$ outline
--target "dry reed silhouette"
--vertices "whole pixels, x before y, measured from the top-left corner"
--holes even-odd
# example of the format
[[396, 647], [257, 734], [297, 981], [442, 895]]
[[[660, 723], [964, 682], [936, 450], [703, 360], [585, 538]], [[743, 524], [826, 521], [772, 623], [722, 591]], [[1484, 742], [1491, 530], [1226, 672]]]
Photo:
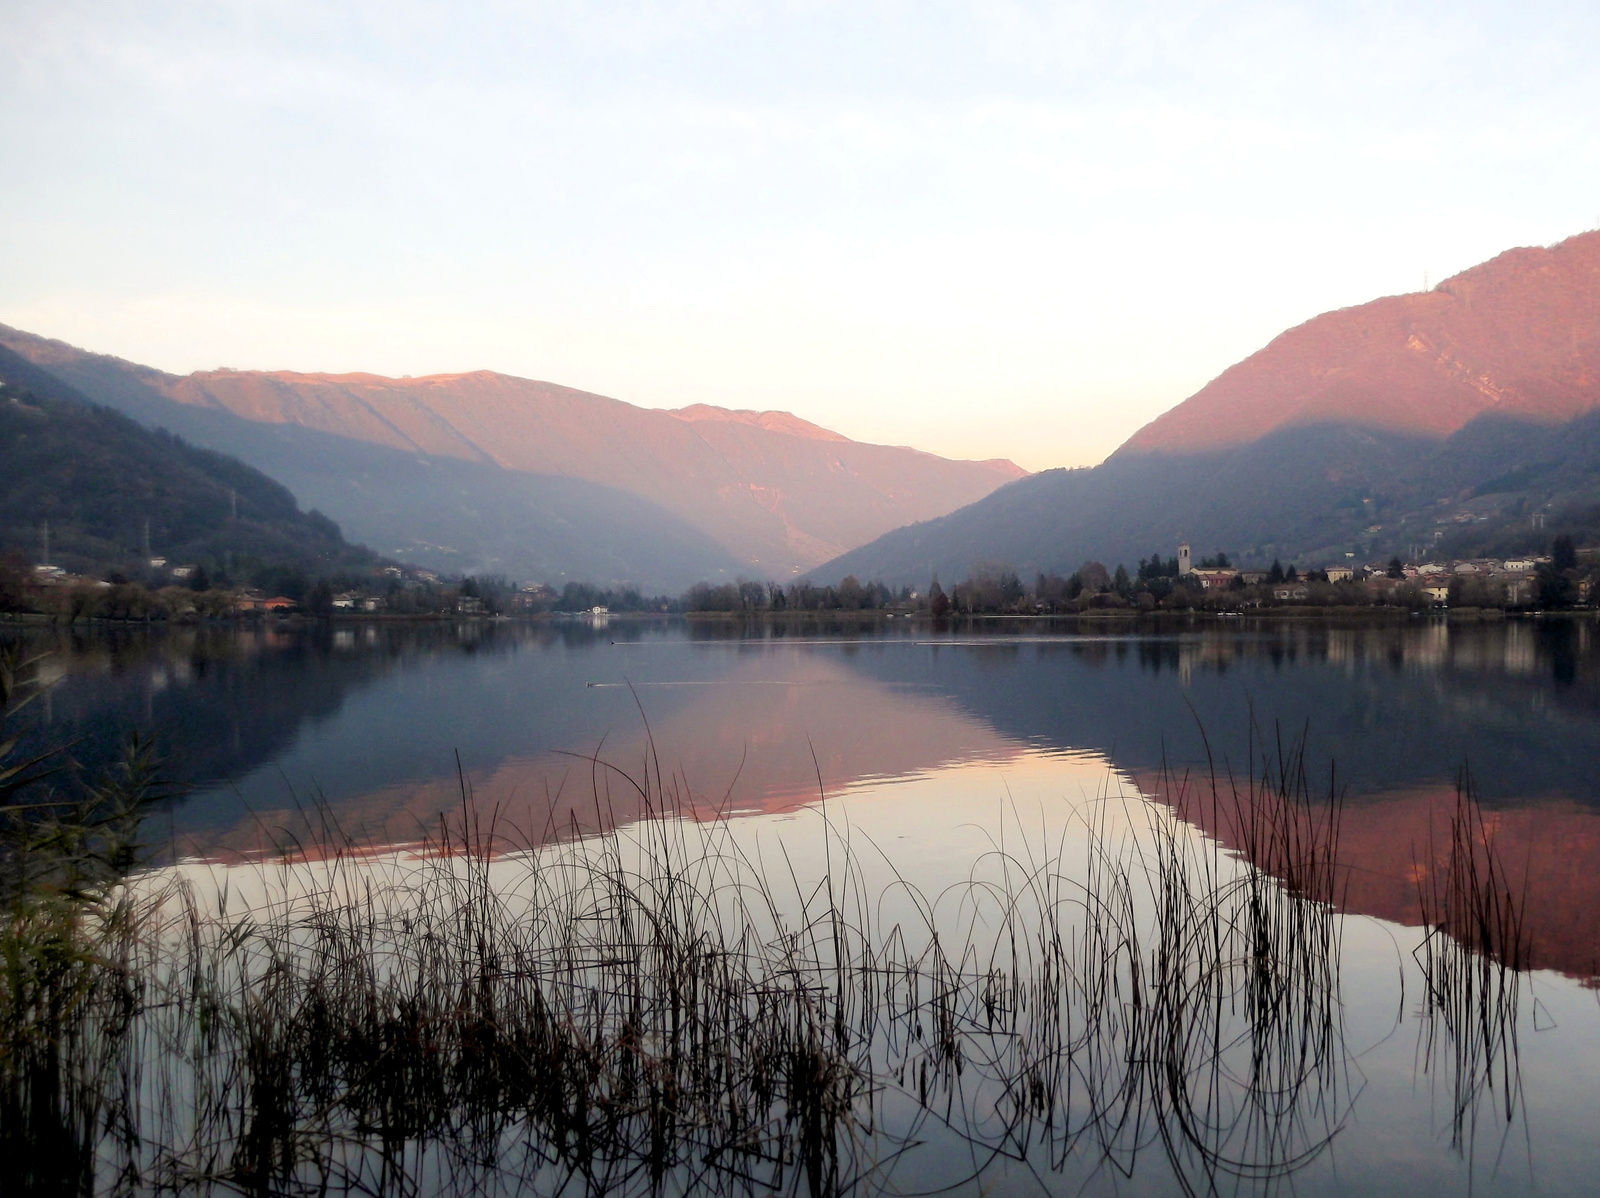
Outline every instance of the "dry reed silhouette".
[[1470, 775], [1464, 770], [1457, 780], [1446, 845], [1427, 845], [1427, 864], [1418, 863], [1415, 871], [1426, 936], [1415, 954], [1423, 976], [1423, 1068], [1430, 1072], [1440, 1063], [1450, 1071], [1452, 1145], [1469, 1156], [1474, 1150], [1480, 1112], [1487, 1108], [1508, 1132], [1513, 1127], [1522, 1095], [1518, 1038], [1518, 1017], [1528, 970], [1533, 964], [1533, 946], [1525, 923], [1527, 872], [1520, 891], [1512, 885], [1496, 843], [1494, 824], [1476, 801]]
[[[460, 812], [405, 850], [376, 851], [336, 831], [249, 866], [215, 870], [191, 862], [125, 879], [70, 864], [106, 853], [95, 837], [25, 838], [23, 855], [37, 864], [9, 891], [0, 1000], [0, 1147], [31, 1164], [16, 1193], [466, 1194], [868, 1193], [1061, 1175], [1071, 1187], [1154, 1168], [1186, 1195], [1270, 1191], [1325, 1152], [1348, 1120], [1352, 1095], [1339, 999], [1340, 919], [1335, 889], [1339, 799], [1311, 802], [1302, 741], [1239, 785], [1164, 775], [1159, 800], [1108, 794], [1085, 808], [1081, 865], [1067, 841], [1000, 831], [957, 887], [926, 895], [821, 799], [814, 810], [821, 868], [795, 860], [787, 841], [771, 861], [731, 817], [698, 818], [653, 755], [635, 775], [592, 759], [597, 815], [612, 784], [632, 787], [648, 815], [634, 825], [543, 844], [518, 833], [504, 811], [480, 812], [463, 775]], [[97, 801], [115, 858], [152, 782], [137, 754]], [[1248, 850], [1241, 858], [1174, 816], [1198, 801], [1230, 804]]]

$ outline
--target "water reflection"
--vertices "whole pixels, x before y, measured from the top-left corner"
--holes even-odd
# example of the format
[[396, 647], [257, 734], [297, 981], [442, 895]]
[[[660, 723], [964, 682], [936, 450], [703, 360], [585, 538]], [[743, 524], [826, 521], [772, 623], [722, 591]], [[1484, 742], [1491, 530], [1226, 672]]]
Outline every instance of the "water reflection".
[[[705, 894], [687, 909], [742, 947], [711, 957], [749, 965], [753, 943], [784, 952], [777, 975], [804, 990], [803, 1010], [827, 1028], [838, 995], [845, 1029], [880, 1084], [855, 1091], [837, 1179], [861, 1178], [861, 1192], [1117, 1193], [1587, 1193], [1597, 1140], [1587, 1095], [1600, 1047], [1592, 1001], [1575, 986], [1539, 979], [1537, 1001], [1511, 1004], [1482, 1029], [1469, 1007], [1419, 1002], [1423, 932], [1331, 914], [1325, 838], [1310, 840], [1296, 892], [1243, 868], [1161, 808], [1115, 788], [1108, 759], [1035, 748], [1003, 760], [953, 763], [904, 780], [865, 780], [809, 808], [686, 828], [685, 870]], [[396, 886], [380, 927], [413, 926], [393, 913], [450, 911], [442, 892], [471, 905], [474, 937], [483, 931], [477, 887], [460, 885], [458, 873], [480, 867], [497, 878], [481, 892], [508, 902], [506, 930], [558, 937], [563, 968], [501, 970], [508, 941], [495, 933], [495, 974], [521, 985], [566, 974], [574, 958], [562, 938], [604, 925], [587, 899], [571, 915], [551, 886], [527, 888], [530, 856], [455, 853], [221, 869], [189, 862], [176, 871], [203, 885], [201, 909], [216, 910], [216, 895], [281, 918], [288, 901]], [[608, 1017], [629, 1045], [656, 1043], [627, 1030], [637, 955], [599, 936], [559, 1023], [602, 1045]], [[507, 1193], [555, 1190], [517, 1150], [458, 1158], [439, 1154], [467, 1176], [504, 1169]], [[722, 964], [696, 976], [717, 1000], [688, 1009], [726, 1012], [778, 993], [768, 974], [723, 980]], [[714, 1102], [708, 1120], [678, 1120], [698, 1166], [727, 1143]], [[657, 894], [660, 872], [642, 865], [645, 847], [679, 842], [636, 825], [618, 858]], [[592, 841], [548, 848], [543, 878], [562, 878], [597, 847]], [[840, 934], [773, 936], [776, 926], [832, 928], [819, 909], [848, 912]], [[626, 1090], [604, 1128], [638, 1133]], [[827, 946], [844, 942], [854, 963], [840, 982]], [[743, 1024], [695, 1038], [718, 1054]], [[771, 889], [771, 905], [749, 897], [748, 868]], [[376, 1003], [344, 1002], [335, 1010], [355, 1024]], [[339, 920], [316, 915], [317, 945], [327, 944]], [[159, 1042], [182, 1044], [196, 1023], [179, 1012], [177, 1035]], [[591, 1192], [626, 1192], [603, 1168]], [[1514, 1076], [1515, 1102], [1508, 1122], [1501, 1079]], [[370, 916], [356, 906], [355, 934], [370, 936]], [[744, 1038], [736, 1059], [756, 1058], [761, 1045]], [[751, 911], [762, 924], [753, 940], [740, 932]], [[681, 1193], [716, 1189], [715, 1172]], [[507, 1003], [512, 1020], [539, 1004]], [[470, 1070], [436, 1069], [443, 1078], [476, 1077]], [[1270, 812], [1253, 829], [1283, 830]], [[748, 1189], [783, 1188], [761, 1175]]]
[[[828, 657], [806, 657], [774, 676], [773, 663], [761, 655], [742, 655], [717, 665], [715, 677], [582, 683], [569, 694], [566, 713], [591, 719], [587, 735], [555, 741], [535, 718], [527, 720], [528, 747], [543, 751], [509, 754], [490, 766], [470, 770], [466, 779], [478, 808], [494, 811], [509, 833], [528, 843], [608, 829], [649, 815], [643, 795], [628, 780], [663, 776], [688, 809], [699, 815], [787, 811], [830, 793], [872, 781], [916, 777], [959, 762], [1007, 762], [1025, 747], [1000, 736], [945, 697], [923, 689], [889, 686], [862, 678]], [[461, 802], [461, 780], [452, 770], [399, 780], [337, 800], [337, 816], [344, 829], [380, 841], [405, 842]], [[199, 851], [263, 848], [285, 831], [309, 827], [306, 814], [292, 805], [253, 803], [257, 819], [189, 838]], [[635, 673], [654, 674], [646, 663]]]
[[1147, 790], [1160, 767], [1245, 771], [1249, 722], [1292, 738], [1308, 728], [1310, 761], [1335, 764], [1344, 792], [1349, 907], [1408, 924], [1421, 919], [1416, 882], [1462, 766], [1470, 767], [1514, 875], [1526, 888], [1536, 962], [1589, 977], [1600, 959], [1600, 665], [1591, 621], [1509, 620], [1463, 625], [1421, 620], [1389, 625], [1300, 622], [1108, 635], [1103, 626], [981, 625], [931, 631], [927, 626], [780, 621], [750, 626], [616, 620], [542, 624], [350, 625], [290, 630], [125, 630], [30, 637], [30, 648], [49, 650], [45, 738], [76, 740], [87, 764], [109, 760], [127, 728], [149, 727], [189, 796], [170, 811], [169, 829], [185, 851], [252, 850], [306, 824], [304, 810], [321, 806], [344, 827], [379, 840], [406, 841], [460, 803], [456, 753], [480, 804], [507, 813], [533, 839], [591, 829], [642, 815], [636, 794], [610, 774], [597, 802], [593, 753], [627, 770], [660, 769], [702, 810], [783, 811], [843, 788], [923, 780], [960, 762], [1015, 763], [1023, 753], [1098, 754]]
[[[1062, 820], [1101, 794], [1121, 795], [1147, 818], [1172, 821], [1138, 795], [1173, 801], [1160, 773], [1241, 779], [1306, 728], [1312, 798], [1343, 793], [1334, 892], [1343, 911], [1340, 997], [1311, 1023], [1338, 1036], [1331, 1069], [1270, 1074], [1238, 1110], [1286, 1097], [1310, 1103], [1294, 1153], [1323, 1152], [1292, 1182], [1297, 1193], [1588, 1192], [1597, 1144], [1591, 1111], [1600, 1040], [1591, 981], [1600, 973], [1600, 655], [1591, 623], [1564, 620], [1346, 626], [1309, 622], [1108, 634], [1103, 626], [845, 626], [803, 621], [755, 626], [615, 621], [537, 625], [348, 625], [291, 631], [182, 630], [29, 638], [52, 652], [41, 739], [78, 738], [81, 758], [107, 760], [125, 729], [148, 727], [191, 792], [167, 814], [175, 851], [230, 857], [317, 832], [324, 816], [368, 840], [408, 841], [461, 805], [456, 753], [480, 814], [513, 821], [527, 840], [560, 840], [646, 814], [624, 775], [655, 773], [692, 813], [745, 812], [734, 835], [760, 839], [803, 878], [826, 872], [813, 799], [826, 792], [831, 815], [930, 894], [960, 895], [1008, 818], [1039, 830], [1060, 852]], [[1520, 904], [1529, 964], [1587, 980], [1580, 986], [1546, 973], [1516, 974], [1511, 1000], [1483, 1018], [1483, 973], [1449, 947], [1472, 939], [1459, 917], [1430, 900], [1460, 868], [1455, 779], [1469, 766], [1483, 807], [1467, 855], [1493, 844], [1503, 890]], [[1047, 1130], [1101, 1125], [1069, 1121], [1132, 1079], [1142, 1104], [1151, 1060], [1197, 1067], [1163, 1075], [1205, 1081], [1201, 1067], [1304, 1062], [1295, 1038], [1228, 1039], [1221, 1051], [1183, 1058], [1187, 1030], [1220, 1045], [1197, 1011], [1160, 1008], [1139, 1024], [1121, 994], [1105, 1005], [1109, 1042], [1098, 1081]], [[1157, 1118], [1101, 1145], [1112, 1164], [1084, 1179], [1065, 1137], [1054, 1141], [1072, 1185], [1171, 1193], [1173, 1176], [1140, 1163], [1137, 1183], [1109, 1173], [1152, 1158], [1166, 1123]], [[1212, 805], [1178, 811], [1225, 850], [1282, 871], [1251, 837], [1249, 811]], [[1244, 1119], [1189, 1144], [1204, 1157], [1264, 1143], [1285, 1124]], [[1168, 1093], [1168, 1112], [1205, 1115], [1213, 1090], [1192, 1086]], [[934, 1189], [951, 1175], [937, 1157], [902, 1177], [906, 1189]], [[1085, 1087], [1081, 1053], [1040, 1078]], [[996, 1188], [1034, 1191], [1037, 1180], [1019, 1164]], [[975, 1082], [958, 1074], [944, 1096], [958, 1102]], [[887, 901], [877, 915], [915, 921]], [[1479, 988], [1450, 987], [1450, 968]]]

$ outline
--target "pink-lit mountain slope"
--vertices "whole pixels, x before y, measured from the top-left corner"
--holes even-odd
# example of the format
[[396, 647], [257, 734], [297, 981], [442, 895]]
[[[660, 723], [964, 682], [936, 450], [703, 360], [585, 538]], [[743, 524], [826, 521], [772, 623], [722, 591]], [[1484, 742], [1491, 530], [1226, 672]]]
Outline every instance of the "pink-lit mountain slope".
[[[1027, 473], [1009, 461], [955, 461], [911, 449], [856, 442], [784, 412], [745, 412], [698, 405], [675, 412], [643, 408], [579, 390], [485, 371], [414, 378], [222, 370], [175, 376], [1, 327], [0, 342], [98, 399], [150, 423], [161, 423], [205, 444], [254, 460], [347, 526], [392, 551], [427, 557], [429, 538], [452, 552], [470, 532], [470, 512], [495, 506], [466, 494], [460, 520], [407, 549], [395, 518], [378, 523], [376, 487], [405, 504], [390, 475], [412, 461], [442, 463], [449, 477], [501, 479], [536, 478], [547, 488], [563, 480], [599, 486], [644, 503], [720, 546], [736, 569], [758, 577], [786, 578], [901, 525], [953, 512]], [[334, 487], [345, 455], [367, 468], [371, 482], [356, 489]], [[581, 538], [585, 533], [586, 509], [582, 502], [560, 522]], [[371, 448], [397, 456], [393, 468], [371, 466]], [[478, 556], [509, 569], [513, 558], [498, 550]], [[297, 461], [315, 454], [318, 474], [303, 476]], [[596, 523], [591, 540], [606, 535]]]
[[1589, 232], [1550, 247], [1512, 249], [1423, 293], [1390, 297], [1322, 315], [1288, 331], [1149, 424], [1095, 469], [1038, 473], [948, 516], [891, 532], [816, 570], [820, 581], [847, 574], [917, 584], [934, 574], [957, 579], [983, 562], [1068, 573], [1088, 559], [1132, 565], [1151, 551], [1170, 556], [1180, 540], [1248, 562], [1346, 563], [1420, 552], [1471, 556], [1545, 551], [1558, 531], [1591, 545], [1600, 539], [1600, 232]]
[[858, 443], [781, 412], [743, 413], [697, 406], [678, 413], [643, 408], [570, 388], [488, 372], [401, 379], [374, 376], [215, 371], [175, 379], [162, 390], [179, 403], [219, 407], [251, 421], [296, 424], [348, 438], [441, 456], [483, 460], [507, 470], [587, 479], [633, 493], [665, 508], [702, 530], [751, 567], [778, 573], [807, 568], [900, 525], [947, 513], [1026, 473], [1008, 461], [958, 462], [909, 449]]
[[1547, 248], [1515, 248], [1440, 283], [1430, 292], [1388, 297], [1321, 315], [1288, 331], [1137, 432], [1118, 454], [1207, 452], [1253, 441], [1282, 428], [1319, 424], [1351, 425], [1444, 438], [1484, 413], [1549, 424], [1568, 421], [1600, 404], [1600, 232], [1589, 232]]

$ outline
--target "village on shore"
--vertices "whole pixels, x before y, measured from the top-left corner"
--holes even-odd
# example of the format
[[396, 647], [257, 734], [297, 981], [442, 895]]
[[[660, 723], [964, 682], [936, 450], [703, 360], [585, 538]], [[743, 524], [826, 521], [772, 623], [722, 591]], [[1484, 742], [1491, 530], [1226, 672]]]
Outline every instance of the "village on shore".
[[[1265, 588], [1277, 602], [1305, 602], [1312, 599], [1314, 586], [1352, 584], [1360, 586], [1375, 603], [1401, 598], [1424, 598], [1434, 605], [1528, 607], [1540, 600], [1541, 570], [1548, 576], [1570, 573], [1574, 602], [1588, 603], [1595, 586], [1596, 555], [1588, 554], [1590, 571], [1580, 570], [1580, 554], [1570, 542], [1555, 546], [1554, 555], [1440, 560], [1406, 564], [1398, 558], [1366, 565], [1334, 564], [1300, 574], [1295, 568], [1235, 569], [1222, 562], [1192, 564], [1190, 545], [1181, 543], [1178, 552], [1178, 576], [1195, 580], [1203, 591], [1217, 592]], [[1557, 565], [1556, 558], [1570, 553], [1570, 560]]]
[[55, 565], [13, 561], [0, 570], [0, 610], [60, 620], [186, 621], [281, 616], [380, 618], [519, 617], [623, 614], [749, 615], [794, 612], [853, 612], [934, 616], [1103, 614], [1172, 611], [1232, 613], [1275, 608], [1390, 607], [1417, 611], [1441, 608], [1524, 611], [1593, 607], [1600, 582], [1600, 549], [1577, 549], [1571, 537], [1557, 536], [1548, 554], [1498, 558], [1340, 563], [1306, 569], [1274, 562], [1268, 568], [1237, 567], [1222, 553], [1195, 562], [1189, 544], [1179, 543], [1175, 557], [1141, 559], [1135, 571], [1090, 561], [1067, 577], [1039, 572], [1030, 584], [1008, 567], [979, 569], [946, 591], [935, 576], [925, 592], [844, 578], [837, 586], [816, 586], [809, 581], [698, 583], [676, 598], [578, 583], [521, 585], [498, 577], [446, 577], [433, 570], [387, 564], [367, 576], [312, 580], [289, 577], [282, 592], [210, 580], [203, 566], [148, 558], [137, 577], [77, 575]]

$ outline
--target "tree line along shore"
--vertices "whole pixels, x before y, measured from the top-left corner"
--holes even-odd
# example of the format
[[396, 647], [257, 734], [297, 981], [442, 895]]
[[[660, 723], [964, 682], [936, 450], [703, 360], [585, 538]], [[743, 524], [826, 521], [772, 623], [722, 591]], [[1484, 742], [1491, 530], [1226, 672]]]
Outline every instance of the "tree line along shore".
[[1186, 545], [1178, 557], [1140, 559], [1135, 569], [1089, 561], [1069, 575], [1037, 571], [1031, 582], [1005, 566], [979, 568], [946, 589], [935, 575], [924, 590], [847, 577], [835, 585], [747, 580], [696, 583], [679, 596], [652, 595], [628, 586], [523, 584], [494, 575], [449, 578], [421, 568], [390, 565], [317, 578], [287, 571], [275, 587], [235, 586], [197, 566], [171, 566], [155, 558], [136, 577], [73, 575], [53, 566], [31, 565], [17, 553], [0, 558], [0, 615], [51, 621], [189, 622], [249, 618], [364, 618], [413, 619], [643, 615], [722, 618], [831, 613], [939, 618], [981, 616], [1117, 616], [1368, 610], [1378, 614], [1446, 609], [1488, 611], [1578, 611], [1593, 608], [1600, 587], [1600, 549], [1580, 549], [1569, 536], [1558, 536], [1547, 554], [1514, 559], [1407, 563], [1395, 557], [1386, 563], [1306, 569], [1275, 562], [1265, 569], [1236, 568], [1222, 553], [1190, 564]]

